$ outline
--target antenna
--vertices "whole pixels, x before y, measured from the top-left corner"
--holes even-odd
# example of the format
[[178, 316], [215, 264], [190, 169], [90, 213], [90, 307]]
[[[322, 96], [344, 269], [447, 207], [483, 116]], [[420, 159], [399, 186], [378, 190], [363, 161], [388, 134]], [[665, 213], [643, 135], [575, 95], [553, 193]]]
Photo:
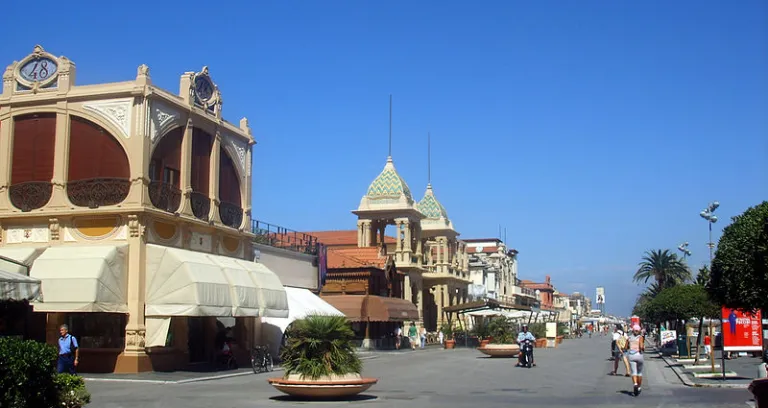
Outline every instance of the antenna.
[[389, 145], [388, 156], [391, 157], [392, 155], [392, 96], [390, 93], [389, 110]]
[[428, 184], [431, 184], [431, 136], [429, 131], [428, 133], [428, 156], [427, 160], [428, 168]]
[[503, 238], [504, 243], [507, 243], [507, 230], [505, 226], [504, 229], [504, 235], [503, 233], [504, 240]]

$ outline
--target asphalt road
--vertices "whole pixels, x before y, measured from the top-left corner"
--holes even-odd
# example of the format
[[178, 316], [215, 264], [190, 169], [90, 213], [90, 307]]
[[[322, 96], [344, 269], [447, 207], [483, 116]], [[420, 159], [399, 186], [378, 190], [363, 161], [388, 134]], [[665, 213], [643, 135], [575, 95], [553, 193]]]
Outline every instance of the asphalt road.
[[[537, 367], [531, 369], [515, 368], [509, 359], [491, 359], [472, 349], [409, 351], [382, 354], [378, 358], [365, 361], [363, 376], [379, 377], [379, 383], [358, 400], [341, 404], [360, 404], [378, 407], [505, 407], [515, 406], [536, 407], [704, 407], [745, 407], [750, 395], [745, 389], [692, 388], [682, 386], [674, 373], [660, 359], [648, 358], [646, 365], [646, 380], [640, 397], [630, 395], [632, 384], [628, 378], [608, 376], [612, 363], [607, 361], [609, 342], [607, 337], [567, 340], [557, 349], [536, 350]], [[220, 380], [179, 384], [155, 384], [120, 382], [87, 382], [93, 398], [89, 408], [162, 407], [166, 408], [227, 407], [280, 407], [307, 406], [306, 402], [286, 400], [266, 382], [267, 374], [232, 377]], [[317, 405], [340, 405], [339, 402], [322, 402]]]

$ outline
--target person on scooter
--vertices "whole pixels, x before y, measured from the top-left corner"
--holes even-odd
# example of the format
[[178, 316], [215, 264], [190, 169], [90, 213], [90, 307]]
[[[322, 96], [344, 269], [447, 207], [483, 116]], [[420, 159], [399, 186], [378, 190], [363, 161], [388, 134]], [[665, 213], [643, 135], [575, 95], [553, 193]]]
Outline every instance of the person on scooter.
[[[528, 332], [528, 324], [523, 324], [522, 329], [518, 335], [517, 341], [520, 346], [521, 350], [519, 354], [519, 359], [517, 367], [521, 367], [523, 364], [523, 342], [527, 340], [531, 341], [532, 345], [536, 344], [535, 343], [535, 338], [532, 333]], [[532, 366], [536, 366], [534, 357], [533, 356], [533, 352], [531, 352], [531, 360]]]

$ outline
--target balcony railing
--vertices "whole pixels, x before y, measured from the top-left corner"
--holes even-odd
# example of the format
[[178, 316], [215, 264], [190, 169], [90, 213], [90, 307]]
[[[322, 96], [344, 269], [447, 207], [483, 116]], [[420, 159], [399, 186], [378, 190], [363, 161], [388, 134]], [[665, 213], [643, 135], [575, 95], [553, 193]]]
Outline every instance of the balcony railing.
[[9, 187], [9, 197], [12, 204], [17, 208], [25, 212], [40, 208], [46, 205], [50, 199], [52, 194], [52, 186], [51, 182], [44, 182], [33, 181], [14, 184]]
[[150, 199], [153, 205], [157, 208], [171, 213], [175, 213], [179, 209], [181, 201], [181, 191], [177, 186], [159, 181], [153, 181], [149, 183], [148, 190]]
[[204, 194], [199, 192], [194, 191], [190, 193], [190, 203], [192, 211], [195, 217], [199, 219], [204, 221], [208, 221], [209, 217], [210, 207], [210, 200], [208, 196]]
[[230, 227], [234, 228], [238, 228], [241, 226], [243, 218], [243, 209], [239, 206], [235, 204], [226, 202], [221, 202], [219, 206], [219, 213], [222, 223]]
[[317, 238], [311, 235], [295, 231], [282, 227], [256, 220], [252, 220], [252, 233], [257, 235], [253, 242], [307, 254], [317, 255], [319, 244]]
[[130, 187], [130, 180], [121, 178], [93, 178], [67, 182], [67, 192], [70, 202], [76, 206], [92, 208], [119, 204], [127, 198]]

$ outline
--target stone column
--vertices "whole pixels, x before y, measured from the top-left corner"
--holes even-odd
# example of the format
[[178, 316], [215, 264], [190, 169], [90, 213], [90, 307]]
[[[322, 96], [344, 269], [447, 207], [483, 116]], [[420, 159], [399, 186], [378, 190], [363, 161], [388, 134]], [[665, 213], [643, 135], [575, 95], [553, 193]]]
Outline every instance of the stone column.
[[[11, 117], [4, 120], [0, 121], [0, 157], [9, 158], [0, 162], [0, 212], [5, 212], [10, 210], [11, 206], [7, 192], [11, 182], [11, 178], [12, 160], [9, 160], [12, 156], [11, 142], [12, 132], [12, 127], [13, 123]], [[2, 229], [0, 229], [0, 239], [2, 239]], [[0, 108], [0, 113], [6, 109]]]
[[357, 246], [359, 247], [363, 247], [364, 245], [364, 221], [362, 220], [358, 220], [357, 223]]
[[412, 244], [411, 223], [407, 219], [403, 221], [404, 229], [404, 236], [403, 240], [404, 246], [403, 250], [408, 253], [412, 252]]
[[416, 256], [420, 265], [424, 264], [423, 259], [424, 259], [423, 252], [423, 241], [421, 235], [421, 229], [418, 224], [414, 224], [416, 244]]
[[445, 305], [445, 284], [436, 285], [435, 294], [437, 306], [438, 319], [438, 326], [443, 324], [446, 320], [444, 311]]
[[251, 174], [252, 168], [252, 149], [255, 142], [250, 139], [246, 153], [245, 175], [241, 178], [241, 182], [246, 184], [240, 188], [245, 191], [245, 195], [243, 196], [244, 218], [244, 226], [245, 230], [250, 232], [252, 228], [252, 178]]
[[399, 252], [398, 253], [402, 251], [402, 226], [403, 224], [401, 220], [395, 220], [396, 232], [397, 230], [396, 237], [396, 252]]
[[214, 138], [209, 163], [209, 196], [211, 203], [209, 217], [210, 222], [218, 224], [222, 223], [219, 212], [220, 200], [220, 194], [219, 190], [220, 182], [219, 172], [220, 168], [221, 144], [222, 135], [217, 127]]
[[54, 160], [54, 164], [52, 184], [53, 189], [51, 198], [47, 206], [51, 208], [64, 208], [69, 206], [69, 202], [66, 190], [66, 185], [68, 178], [70, 134], [69, 117], [64, 111], [66, 108], [66, 102], [60, 103], [59, 104], [63, 111], [56, 114], [55, 137]]
[[419, 312], [419, 319], [418, 324], [423, 324], [424, 318], [424, 312], [423, 289], [423, 280], [417, 284], [417, 297], [416, 302], [417, 308]]
[[364, 221], [363, 229], [364, 235], [364, 241], [365, 247], [369, 247], [372, 246], [373, 242], [373, 237], [372, 222], [371, 220], [368, 220]]
[[412, 282], [409, 274], [405, 274], [407, 275], [404, 275], [404, 285], [403, 283], [404, 289], [404, 299], [411, 301], [412, 297]]
[[179, 211], [179, 213], [186, 215], [190, 217], [194, 217], [191, 206], [190, 195], [192, 192], [191, 178], [192, 164], [192, 149], [193, 131], [194, 129], [192, 119], [188, 118], [186, 126], [182, 138], [181, 146], [180, 171], [180, 186], [183, 196]]
[[145, 220], [136, 215], [128, 215], [128, 249], [126, 254], [128, 269], [127, 296], [129, 312], [125, 329], [125, 346], [124, 353], [120, 356], [115, 371], [124, 372], [139, 372], [152, 370], [151, 362], [145, 352], [145, 339], [146, 333], [144, 312], [145, 308], [145, 290], [146, 279], [144, 267], [146, 260]]

